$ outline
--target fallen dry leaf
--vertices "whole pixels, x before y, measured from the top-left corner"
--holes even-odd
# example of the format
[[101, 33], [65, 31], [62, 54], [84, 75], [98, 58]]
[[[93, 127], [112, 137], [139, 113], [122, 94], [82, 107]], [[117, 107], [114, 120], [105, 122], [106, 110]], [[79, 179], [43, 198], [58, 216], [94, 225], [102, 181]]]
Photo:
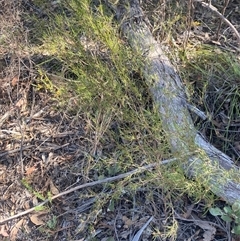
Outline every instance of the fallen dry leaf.
[[27, 168], [26, 169], [26, 173], [25, 171], [26, 176], [29, 176], [30, 175], [37, 170], [35, 164], [34, 166]]
[[0, 164], [0, 183], [4, 183], [6, 180], [6, 171], [7, 169], [5, 165]]
[[0, 231], [0, 235], [2, 235], [3, 237], [7, 237], [10, 235], [6, 232], [5, 228], [5, 225], [1, 225]]
[[123, 216], [122, 219], [124, 222], [124, 227], [127, 228], [128, 228], [133, 225], [136, 221], [132, 221], [132, 220], [125, 216]]
[[22, 95], [20, 99], [19, 99], [15, 105], [15, 106], [21, 110], [21, 112], [24, 112], [26, 110], [27, 106], [27, 95], [26, 93], [22, 93]]
[[40, 216], [44, 215], [41, 213], [36, 213], [38, 214], [34, 214], [31, 216], [30, 217], [31, 222], [38, 226], [40, 225], [44, 225], [45, 223], [41, 218]]
[[43, 220], [44, 216], [48, 213], [49, 213], [49, 210], [48, 209], [44, 209], [46, 210], [38, 211], [32, 215], [31, 214], [30, 219], [32, 222], [33, 223], [38, 226], [41, 225], [45, 224], [45, 222]]
[[54, 184], [52, 180], [50, 180], [50, 190], [53, 195], [55, 195], [59, 194], [59, 191]]
[[27, 102], [25, 98], [23, 98], [23, 97], [19, 99], [15, 105], [17, 107], [22, 109], [20, 110], [24, 110], [26, 107]]
[[19, 230], [22, 225], [24, 220], [22, 218], [13, 228], [10, 233], [10, 239], [11, 241], [15, 241], [17, 237], [17, 234]]
[[203, 236], [204, 240], [203, 238], [203, 241], [210, 241], [214, 239], [214, 236], [216, 232], [216, 230], [205, 230]]
[[19, 81], [19, 80], [18, 76], [15, 76], [15, 78], [14, 76], [11, 82], [11, 83], [13, 87], [17, 85]]
[[204, 230], [204, 232], [203, 237], [204, 237], [203, 241], [209, 241], [213, 240], [214, 236], [216, 232], [216, 228], [209, 224], [209, 222], [205, 221], [195, 220], [194, 223]]
[[24, 206], [25, 210], [30, 209], [30, 201], [26, 201], [24, 204]]

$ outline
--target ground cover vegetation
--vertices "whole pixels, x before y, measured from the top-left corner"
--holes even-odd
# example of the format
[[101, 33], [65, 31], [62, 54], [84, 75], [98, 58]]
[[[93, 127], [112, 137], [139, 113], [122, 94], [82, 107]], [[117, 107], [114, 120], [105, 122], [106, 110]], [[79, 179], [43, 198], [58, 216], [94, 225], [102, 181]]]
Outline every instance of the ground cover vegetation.
[[[25, 215], [0, 224], [0, 234], [3, 240], [202, 240], [236, 240], [239, 220], [237, 204], [230, 207], [212, 193], [202, 180], [192, 180], [186, 177], [181, 168], [181, 160], [175, 160], [166, 140], [166, 134], [161, 125], [161, 120], [141, 71], [146, 59], [132, 50], [119, 30], [119, 24], [114, 16], [113, 7], [119, 2], [111, 1], [71, 0], [67, 1], [47, 1], [41, 0], [27, 1], [1, 0], [0, 37], [0, 105], [1, 149], [0, 176], [1, 204], [0, 215], [2, 220], [36, 206], [35, 210]], [[172, 62], [177, 68], [188, 93], [189, 102], [207, 114], [207, 120], [202, 120], [198, 115], [191, 113], [197, 129], [215, 146], [233, 158], [238, 166], [240, 149], [239, 126], [240, 121], [239, 92], [240, 69], [239, 64], [239, 51], [237, 41], [231, 30], [207, 9], [193, 1], [160, 1], [148, 0], [141, 3], [153, 34], [163, 46]], [[240, 26], [238, 1], [212, 1], [212, 4], [222, 11], [235, 26]], [[58, 198], [53, 198], [66, 190], [95, 181], [95, 185], [70, 192]], [[127, 176], [112, 181], [100, 182], [106, 179], [129, 172]], [[37, 206], [47, 199], [45, 205]], [[219, 219], [221, 215], [230, 219]], [[136, 236], [140, 230], [141, 239]]]

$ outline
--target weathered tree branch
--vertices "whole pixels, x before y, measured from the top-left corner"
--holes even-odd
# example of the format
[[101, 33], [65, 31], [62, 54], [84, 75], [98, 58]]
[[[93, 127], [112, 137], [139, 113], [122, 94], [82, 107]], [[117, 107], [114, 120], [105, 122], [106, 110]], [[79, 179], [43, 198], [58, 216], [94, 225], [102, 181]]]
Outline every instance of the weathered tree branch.
[[195, 153], [195, 155], [190, 155], [187, 160], [183, 160], [182, 166], [188, 176], [202, 180], [203, 184], [214, 193], [225, 200], [229, 203], [240, 201], [240, 183], [239, 185], [240, 175], [238, 169], [229, 157], [217, 149], [209, 143], [198, 133], [193, 124], [193, 122], [187, 108], [187, 104], [185, 96], [185, 91], [180, 78], [175, 69], [163, 51], [160, 44], [154, 39], [147, 25], [147, 21], [139, 4], [138, 0], [120, 0], [116, 9], [117, 13], [116, 15], [118, 20], [121, 24], [121, 31], [128, 40], [134, 50], [143, 54], [146, 59], [146, 64], [142, 71], [149, 87], [156, 105], [158, 106], [161, 121], [172, 150], [175, 156], [186, 156], [186, 153]]

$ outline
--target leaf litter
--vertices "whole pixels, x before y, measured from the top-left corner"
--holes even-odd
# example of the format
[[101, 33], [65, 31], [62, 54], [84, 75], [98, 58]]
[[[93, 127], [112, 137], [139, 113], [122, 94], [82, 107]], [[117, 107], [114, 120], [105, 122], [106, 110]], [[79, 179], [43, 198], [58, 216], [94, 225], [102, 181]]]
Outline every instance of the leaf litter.
[[[0, 114], [1, 140], [1, 150], [0, 154], [3, 170], [0, 174], [0, 189], [2, 196], [0, 211], [1, 219], [17, 212], [23, 211], [39, 203], [39, 199], [33, 193], [26, 191], [20, 181], [24, 174], [35, 191], [47, 198], [49, 191], [54, 195], [68, 188], [73, 184], [79, 182], [86, 183], [90, 178], [82, 173], [82, 168], [86, 163], [89, 156], [85, 154], [91, 152], [91, 134], [86, 131], [89, 126], [83, 113], [73, 116], [66, 111], [58, 110], [58, 102], [52, 99], [52, 93], [34, 88], [34, 78], [38, 75], [31, 67], [37, 59], [24, 53], [22, 59], [26, 62], [20, 66], [16, 56], [12, 55], [10, 64], [8, 64], [4, 74], [8, 75], [9, 81], [1, 75], [1, 99], [4, 100]], [[162, 231], [164, 226], [171, 215], [170, 211], [164, 208], [166, 200], [161, 199], [161, 195], [151, 203], [146, 202], [147, 192], [137, 192], [135, 197], [138, 201], [138, 207], [127, 194], [122, 195], [122, 200], [118, 200], [113, 210], [98, 210], [99, 219], [105, 224], [105, 229], [100, 225], [100, 221], [96, 220], [94, 215], [90, 216], [89, 211], [97, 201], [94, 194], [86, 190], [81, 193], [77, 192], [60, 199], [48, 206], [49, 211], [39, 211], [35, 214], [30, 214], [27, 221], [23, 219], [14, 220], [6, 225], [1, 225], [0, 234], [4, 237], [10, 236], [12, 240], [22, 239], [35, 240], [48, 240], [48, 230], [45, 226], [45, 233], [40, 231], [36, 226], [44, 226], [51, 214], [56, 216], [58, 223], [57, 230], [64, 230], [54, 235], [59, 241], [70, 235], [74, 236], [80, 240], [84, 240], [83, 235], [89, 223], [94, 224], [96, 231], [95, 236], [102, 240], [106, 239], [106, 235], [112, 230], [121, 238], [126, 240], [133, 234], [133, 230], [139, 230], [134, 238], [138, 241], [151, 220], [146, 221], [146, 217], [154, 215], [152, 225]], [[190, 221], [194, 224], [190, 227], [186, 225], [186, 221], [180, 220], [178, 234], [179, 240], [185, 240], [186, 236], [197, 236], [206, 241], [213, 240], [216, 235], [216, 229], [207, 221]], [[181, 207], [185, 210], [186, 220], [192, 212], [203, 212], [199, 210], [189, 210], [186, 203]], [[121, 218], [124, 225], [116, 225], [116, 215], [122, 214]], [[14, 6], [14, 1], [10, 0], [6, 9], [6, 13]], [[21, 229], [25, 224], [25, 230], [32, 230], [26, 236]], [[21, 173], [20, 161], [24, 163], [25, 173]], [[178, 201], [173, 202], [177, 210]], [[82, 225], [81, 232], [75, 231]], [[109, 233], [109, 240], [115, 240]], [[133, 211], [139, 214], [134, 218]], [[97, 151], [98, 146], [94, 146], [94, 152]], [[16, 16], [16, 25], [20, 18]], [[209, 41], [209, 35], [204, 40]], [[202, 231], [196, 229], [197, 225]], [[8, 57], [4, 56], [7, 63]], [[148, 235], [149, 241], [152, 236]], [[74, 175], [79, 172], [79, 176]], [[30, 221], [35, 225], [33, 227]], [[35, 76], [31, 75], [31, 71]]]

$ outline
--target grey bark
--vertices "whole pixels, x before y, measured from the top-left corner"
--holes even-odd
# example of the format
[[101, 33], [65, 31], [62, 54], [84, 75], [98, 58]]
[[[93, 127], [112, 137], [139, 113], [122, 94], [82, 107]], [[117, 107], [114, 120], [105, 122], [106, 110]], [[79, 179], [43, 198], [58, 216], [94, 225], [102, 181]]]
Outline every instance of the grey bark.
[[138, 0], [120, 0], [116, 10], [116, 16], [121, 25], [121, 30], [123, 34], [127, 39], [132, 48], [139, 53], [140, 52], [146, 59], [146, 63], [142, 70], [146, 81], [150, 89], [155, 103], [158, 107], [159, 113], [162, 123], [164, 129], [173, 153], [177, 157], [181, 157], [181, 165], [185, 172], [189, 177], [201, 179], [206, 188], [211, 188], [211, 191], [229, 203], [233, 203], [240, 200], [240, 176], [238, 168], [234, 164], [230, 157], [220, 151], [205, 140], [198, 132], [195, 128], [189, 112], [187, 108], [186, 96], [185, 90], [180, 78], [175, 69], [164, 52], [160, 44], [153, 37], [147, 23], [148, 21], [145, 17], [139, 4]]

